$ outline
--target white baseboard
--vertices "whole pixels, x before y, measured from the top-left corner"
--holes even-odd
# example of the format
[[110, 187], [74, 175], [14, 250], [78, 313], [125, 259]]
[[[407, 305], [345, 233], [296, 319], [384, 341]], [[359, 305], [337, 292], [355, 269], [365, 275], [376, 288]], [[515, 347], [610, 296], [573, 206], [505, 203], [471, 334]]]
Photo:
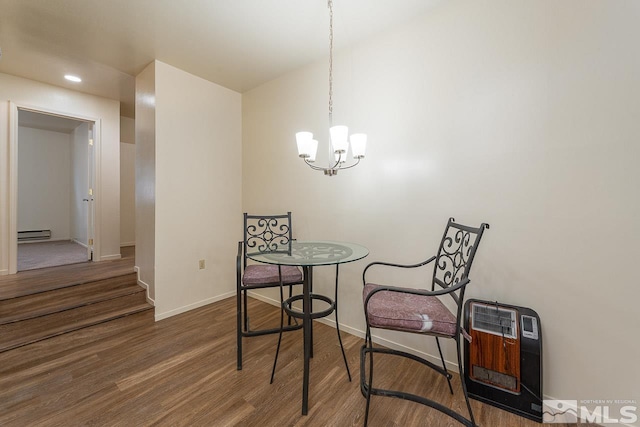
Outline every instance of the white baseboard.
[[73, 239], [67, 238], [57, 238], [53, 239], [42, 239], [36, 240], [20, 241], [16, 242], [20, 245], [36, 243], [60, 242], [65, 242], [74, 241]]
[[[375, 335], [371, 335], [374, 343], [396, 350], [402, 351], [416, 355], [430, 361], [440, 366], [441, 362], [439, 355], [432, 355], [403, 345], [396, 342], [385, 339]], [[366, 332], [340, 323], [340, 330], [364, 339], [365, 333]], [[278, 307], [280, 306], [280, 301], [252, 292], [248, 292], [251, 297]], [[334, 328], [335, 328], [336, 322], [329, 317], [328, 317], [315, 320], [318, 321]], [[457, 362], [445, 361], [447, 368], [457, 373], [458, 371], [458, 366]]]
[[138, 285], [142, 286], [146, 291], [145, 296], [148, 303], [155, 307], [155, 300], [150, 297], [149, 293], [150, 285], [140, 279], [140, 273], [139, 268], [138, 266], [134, 266], [134, 272], [136, 273], [137, 277], [137, 281]]
[[7, 275], [9, 274], [9, 270], [7, 269], [3, 269], [1, 270], [0, 271], [0, 276]]
[[88, 248], [87, 244], [84, 243], [76, 239], [72, 239], [70, 240], [77, 244], [86, 248]]
[[135, 241], [133, 242], [122, 242], [120, 243], [120, 247], [136, 246], [135, 245]]
[[121, 259], [121, 254], [115, 254], [111, 255], [100, 256], [100, 261], [107, 261]]
[[155, 321], [158, 321], [164, 319], [198, 308], [212, 303], [217, 302], [235, 295], [235, 290], [227, 293], [203, 300], [181, 307], [163, 313], [155, 314]]

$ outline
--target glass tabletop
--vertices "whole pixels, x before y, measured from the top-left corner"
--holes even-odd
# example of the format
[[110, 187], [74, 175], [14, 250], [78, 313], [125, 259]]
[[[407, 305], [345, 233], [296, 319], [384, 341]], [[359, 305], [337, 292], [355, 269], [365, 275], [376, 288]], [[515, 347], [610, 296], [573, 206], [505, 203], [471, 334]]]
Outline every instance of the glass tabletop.
[[310, 266], [329, 265], [345, 263], [356, 261], [365, 257], [369, 254], [368, 249], [360, 245], [347, 242], [325, 241], [293, 241], [289, 244], [277, 247], [267, 252], [259, 252], [247, 253], [247, 257], [255, 261], [271, 264], [299, 266]]

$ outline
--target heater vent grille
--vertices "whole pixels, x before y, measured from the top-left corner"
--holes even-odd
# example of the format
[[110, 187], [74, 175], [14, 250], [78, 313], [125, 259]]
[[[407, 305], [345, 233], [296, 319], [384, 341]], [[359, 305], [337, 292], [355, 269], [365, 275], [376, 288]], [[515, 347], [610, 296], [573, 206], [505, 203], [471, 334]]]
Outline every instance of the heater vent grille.
[[506, 308], [474, 303], [472, 306], [472, 329], [482, 331], [491, 334], [514, 339], [517, 337], [516, 321], [517, 315], [515, 310], [507, 309]]
[[51, 230], [28, 230], [26, 231], [18, 231], [18, 241], [39, 240], [46, 240], [51, 238]]
[[516, 390], [517, 386], [517, 378], [510, 375], [498, 372], [482, 367], [474, 365], [473, 368], [473, 377], [478, 380], [480, 380], [497, 385], [503, 388], [510, 390]]

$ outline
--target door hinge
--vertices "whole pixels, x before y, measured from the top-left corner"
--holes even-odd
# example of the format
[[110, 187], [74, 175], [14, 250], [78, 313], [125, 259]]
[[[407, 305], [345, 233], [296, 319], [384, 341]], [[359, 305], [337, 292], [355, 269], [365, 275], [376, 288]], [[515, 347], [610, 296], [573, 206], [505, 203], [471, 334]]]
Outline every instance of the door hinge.
[[93, 238], [89, 239], [88, 243], [89, 245], [93, 245], [93, 239], [91, 239]]
[[91, 188], [89, 188], [89, 195], [93, 195], [93, 189]]

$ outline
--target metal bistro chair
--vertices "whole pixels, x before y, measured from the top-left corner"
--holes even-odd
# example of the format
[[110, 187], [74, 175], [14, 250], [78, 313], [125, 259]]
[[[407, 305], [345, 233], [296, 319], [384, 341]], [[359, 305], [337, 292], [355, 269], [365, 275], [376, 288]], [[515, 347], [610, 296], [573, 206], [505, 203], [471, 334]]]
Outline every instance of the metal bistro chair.
[[[469, 272], [484, 230], [490, 226], [484, 223], [475, 228], [456, 223], [454, 219], [450, 218], [441, 241], [437, 255], [417, 264], [405, 265], [383, 262], [375, 262], [368, 265], [363, 272], [363, 296], [365, 316], [367, 324], [365, 342], [361, 349], [361, 391], [367, 400], [364, 425], [367, 425], [372, 395], [384, 396], [405, 399], [429, 406], [448, 415], [466, 426], [476, 426], [469, 400], [463, 375], [463, 366], [461, 356], [461, 319], [465, 289], [469, 282]], [[447, 370], [440, 344], [439, 338], [447, 338], [456, 340], [457, 356], [461, 383], [469, 415], [468, 419], [439, 403], [422, 396], [400, 391], [382, 389], [373, 387], [373, 353], [379, 353], [405, 357], [425, 365], [446, 377], [452, 395], [451, 374]], [[410, 353], [372, 346], [371, 328], [376, 328], [434, 336], [436, 341], [442, 363], [442, 367]], [[434, 262], [431, 290], [406, 288], [375, 284], [367, 279], [368, 270], [374, 266], [409, 268], [421, 267]], [[457, 310], [453, 314], [438, 297], [451, 296]], [[369, 373], [367, 382], [365, 372], [365, 365], [367, 354], [369, 354]]]
[[[244, 213], [243, 241], [239, 242], [236, 262], [237, 276], [237, 370], [242, 370], [242, 338], [277, 333], [303, 328], [301, 323], [291, 324], [291, 316], [289, 318], [287, 326], [256, 330], [250, 330], [250, 319], [247, 309], [247, 291], [265, 288], [280, 288], [280, 295], [281, 303], [284, 299], [282, 285], [289, 286], [289, 298], [291, 298], [293, 285], [301, 285], [303, 281], [302, 271], [298, 268], [293, 266], [283, 266], [263, 264], [247, 264], [247, 254], [252, 251], [259, 252], [273, 251], [292, 242], [291, 211], [281, 215], [251, 215]], [[281, 324], [282, 326], [284, 313], [281, 307]]]

